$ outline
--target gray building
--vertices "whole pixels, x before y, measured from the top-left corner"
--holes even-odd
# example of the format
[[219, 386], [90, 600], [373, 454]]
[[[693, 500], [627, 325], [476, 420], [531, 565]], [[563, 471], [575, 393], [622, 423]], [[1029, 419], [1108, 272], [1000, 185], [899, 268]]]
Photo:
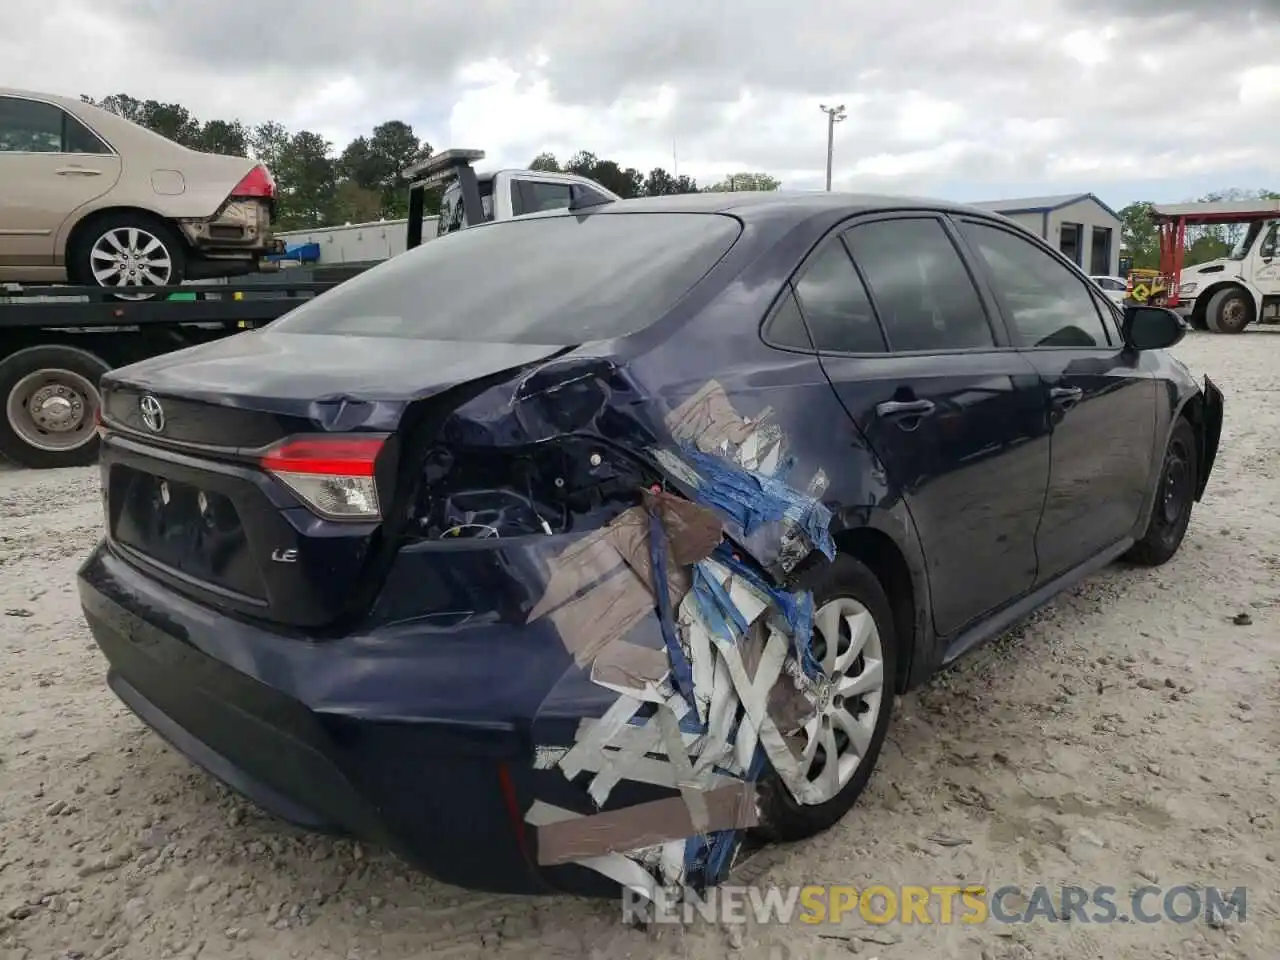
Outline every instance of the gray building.
[[1118, 214], [1091, 193], [1086, 193], [979, 202], [972, 205], [1010, 218], [1047, 241], [1091, 275], [1118, 275], [1121, 241], [1122, 221]]

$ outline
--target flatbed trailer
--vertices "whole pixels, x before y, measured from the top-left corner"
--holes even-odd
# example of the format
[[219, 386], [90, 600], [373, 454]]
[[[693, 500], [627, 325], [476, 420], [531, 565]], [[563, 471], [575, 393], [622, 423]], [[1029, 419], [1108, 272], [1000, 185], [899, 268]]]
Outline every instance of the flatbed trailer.
[[[93, 463], [97, 456], [96, 423], [98, 377], [113, 368], [264, 325], [338, 283], [250, 281], [203, 286], [116, 288], [32, 285], [0, 287], [0, 431], [0, 455], [27, 467], [61, 467]], [[149, 299], [116, 299], [145, 293]]]
[[[274, 283], [266, 273], [218, 283], [163, 287], [0, 286], [0, 456], [24, 466], [41, 468], [83, 465], [97, 461], [98, 379], [109, 369], [266, 325], [311, 298], [375, 264], [329, 267], [324, 272], [340, 275], [331, 282], [283, 279]], [[479, 150], [447, 150], [403, 172], [409, 184], [409, 218], [404, 222], [406, 251], [423, 243], [428, 190], [442, 190], [441, 232], [450, 232], [494, 219], [504, 219], [547, 207], [533, 207], [532, 186], [560, 187], [569, 210], [618, 199], [598, 184], [574, 175], [503, 171], [479, 179], [471, 164], [485, 155]]]
[[[1258, 199], [1242, 201], [1208, 202], [1153, 206], [1153, 217], [1160, 240], [1159, 282], [1163, 290], [1162, 304], [1180, 312], [1195, 329], [1225, 334], [1239, 334], [1251, 324], [1280, 324], [1280, 199]], [[1185, 264], [1188, 227], [1229, 224], [1244, 227], [1245, 232], [1228, 256], [1191, 266]]]

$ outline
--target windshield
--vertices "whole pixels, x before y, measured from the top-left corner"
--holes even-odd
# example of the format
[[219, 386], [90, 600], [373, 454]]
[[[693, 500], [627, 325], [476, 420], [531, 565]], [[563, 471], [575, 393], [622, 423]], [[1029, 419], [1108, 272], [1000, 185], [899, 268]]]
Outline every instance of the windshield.
[[631, 335], [659, 319], [730, 250], [742, 230], [736, 218], [714, 213], [617, 213], [510, 220], [463, 230], [427, 242], [349, 280], [287, 314], [267, 329], [285, 333], [555, 345], [567, 345]]
[[1229, 254], [1229, 258], [1235, 260], [1244, 260], [1265, 224], [1261, 220], [1250, 223], [1247, 230]]

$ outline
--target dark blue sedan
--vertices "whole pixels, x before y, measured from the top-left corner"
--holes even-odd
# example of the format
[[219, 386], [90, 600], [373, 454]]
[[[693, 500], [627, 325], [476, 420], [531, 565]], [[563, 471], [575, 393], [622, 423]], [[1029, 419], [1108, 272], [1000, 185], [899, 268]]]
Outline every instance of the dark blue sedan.
[[284, 820], [380, 842], [441, 880], [496, 891], [658, 894], [721, 882], [752, 838], [793, 840], [824, 830], [848, 812], [872, 773], [897, 695], [1114, 559], [1156, 566], [1175, 555], [1213, 467], [1222, 424], [1223, 396], [1164, 352], [1185, 330], [1168, 310], [1115, 307], [1072, 262], [1007, 220], [962, 206], [843, 195], [725, 194], [626, 201], [478, 226], [426, 244], [340, 285], [266, 328], [141, 362], [104, 377], [101, 469], [108, 534], [79, 571], [81, 602], [118, 697], [180, 752]]

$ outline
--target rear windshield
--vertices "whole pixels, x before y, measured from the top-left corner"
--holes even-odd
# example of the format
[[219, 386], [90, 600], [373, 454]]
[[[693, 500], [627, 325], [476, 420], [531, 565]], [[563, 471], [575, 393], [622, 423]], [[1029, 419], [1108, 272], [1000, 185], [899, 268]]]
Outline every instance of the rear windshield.
[[538, 217], [474, 227], [427, 242], [349, 280], [270, 325], [270, 330], [289, 333], [558, 345], [570, 345], [633, 334], [659, 319], [723, 257], [736, 241], [741, 229], [737, 219], [714, 213], [633, 213]]

